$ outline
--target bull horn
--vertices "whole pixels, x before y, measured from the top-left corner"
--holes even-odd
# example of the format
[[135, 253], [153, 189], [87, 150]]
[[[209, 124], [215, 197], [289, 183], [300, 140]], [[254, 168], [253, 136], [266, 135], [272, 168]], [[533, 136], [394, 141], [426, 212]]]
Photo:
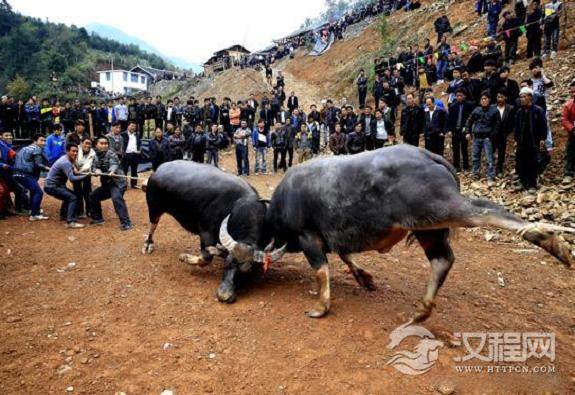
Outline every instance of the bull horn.
[[222, 222], [220, 227], [219, 236], [220, 242], [225, 249], [229, 252], [232, 252], [237, 245], [237, 243], [231, 236], [228, 231], [227, 226], [230, 215], [228, 215]]
[[281, 259], [285, 253], [287, 248], [287, 244], [286, 242], [281, 248], [273, 250], [270, 254], [271, 255], [271, 259], [274, 263], [275, 262]]
[[254, 251], [254, 261], [260, 263], [264, 262], [266, 254], [269, 254], [272, 262], [276, 262], [276, 261], [280, 260], [285, 253], [286, 252], [287, 244], [284, 244], [281, 248], [272, 250], [274, 243], [273, 238], [271, 242], [263, 251], [259, 250]]

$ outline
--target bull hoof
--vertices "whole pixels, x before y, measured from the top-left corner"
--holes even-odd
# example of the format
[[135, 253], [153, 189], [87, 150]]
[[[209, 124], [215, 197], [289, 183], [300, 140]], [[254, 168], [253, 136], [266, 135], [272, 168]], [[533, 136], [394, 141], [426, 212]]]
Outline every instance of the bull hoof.
[[206, 246], [206, 251], [210, 254], [214, 256], [219, 256], [222, 254], [220, 250], [217, 247], [211, 246], [207, 247]]
[[235, 292], [231, 291], [218, 290], [217, 295], [218, 302], [230, 304], [235, 302], [237, 298], [237, 294]]
[[180, 254], [179, 259], [181, 262], [194, 266], [198, 266], [202, 267], [207, 265], [207, 264], [203, 259], [202, 257], [189, 254]]
[[354, 275], [358, 284], [368, 291], [372, 292], [377, 290], [377, 288], [375, 284], [374, 285], [373, 277], [370, 273], [364, 270], [360, 269]]
[[146, 241], [142, 249], [142, 254], [146, 255], [147, 254], [151, 254], [154, 250], [154, 244], [155, 243]]
[[321, 318], [325, 316], [326, 316], [329, 311], [329, 307], [321, 304], [317, 304], [316, 307], [311, 310], [306, 312], [306, 315], [311, 318]]
[[413, 322], [418, 323], [419, 323], [423, 322], [429, 318], [431, 314], [435, 304], [432, 302], [419, 301], [416, 308], [416, 313], [413, 319]]

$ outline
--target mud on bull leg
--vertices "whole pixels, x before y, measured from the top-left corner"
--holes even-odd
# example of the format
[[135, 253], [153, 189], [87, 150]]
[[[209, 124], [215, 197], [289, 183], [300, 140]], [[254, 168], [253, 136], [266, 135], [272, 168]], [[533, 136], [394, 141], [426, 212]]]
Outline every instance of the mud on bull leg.
[[153, 236], [158, 225], [159, 221], [158, 219], [158, 221], [150, 223], [148, 236], [147, 237], [145, 241], [142, 249], [142, 253], [145, 254], [151, 254], [154, 250], [154, 245]]
[[426, 292], [418, 307], [414, 320], [416, 322], [421, 322], [427, 319], [431, 314], [435, 304], [434, 301], [438, 291], [444, 282], [451, 268], [454, 261], [454, 256], [449, 243], [449, 229], [436, 229], [438, 230], [418, 231], [413, 232], [424, 250], [427, 257], [431, 264], [432, 273], [428, 283]]
[[319, 318], [325, 316], [328, 312], [330, 308], [330, 290], [329, 267], [327, 261], [327, 257], [324, 251], [322, 240], [316, 235], [307, 233], [299, 237], [300, 245], [308, 261], [314, 270], [316, 270], [316, 280], [318, 287], [319, 297], [313, 309], [305, 313], [312, 318]]
[[347, 254], [341, 254], [340, 257], [342, 260], [348, 267], [359, 285], [369, 291], [374, 291], [377, 289], [373, 281], [373, 276], [363, 268], [356, 263], [353, 259], [351, 255]]

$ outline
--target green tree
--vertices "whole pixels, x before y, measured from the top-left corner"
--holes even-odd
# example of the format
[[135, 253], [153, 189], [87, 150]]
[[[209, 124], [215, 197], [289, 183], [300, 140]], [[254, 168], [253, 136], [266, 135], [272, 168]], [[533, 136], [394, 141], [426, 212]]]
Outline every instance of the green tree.
[[16, 98], [24, 99], [28, 97], [30, 93], [30, 87], [28, 83], [24, 78], [19, 75], [17, 75], [15, 79], [9, 83], [7, 87], [8, 89], [8, 94]]

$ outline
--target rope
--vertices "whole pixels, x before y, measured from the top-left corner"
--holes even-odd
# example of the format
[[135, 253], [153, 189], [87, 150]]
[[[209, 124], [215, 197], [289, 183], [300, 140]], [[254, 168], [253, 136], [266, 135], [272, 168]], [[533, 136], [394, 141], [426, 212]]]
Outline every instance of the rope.
[[118, 178], [122, 178], [132, 180], [140, 180], [144, 181], [149, 179], [147, 178], [139, 177], [135, 177], [124, 175], [115, 174], [103, 173], [99, 173], [101, 174], [91, 172], [85, 173], [81, 172], [80, 175], [93, 176], [109, 177]]

